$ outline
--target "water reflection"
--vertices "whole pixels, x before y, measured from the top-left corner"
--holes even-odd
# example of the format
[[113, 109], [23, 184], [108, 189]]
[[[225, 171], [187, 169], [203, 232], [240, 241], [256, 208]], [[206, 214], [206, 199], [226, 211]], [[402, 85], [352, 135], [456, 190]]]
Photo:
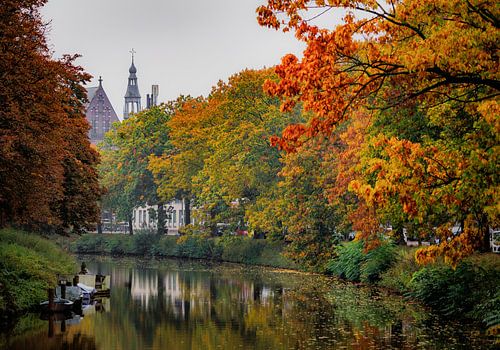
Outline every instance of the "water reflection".
[[112, 260], [108, 259], [91, 262], [86, 261], [91, 272], [111, 275], [111, 299], [103, 299], [103, 303], [86, 311], [80, 319], [42, 321], [34, 318], [32, 326], [19, 325], [0, 336], [0, 347], [12, 349], [199, 349], [307, 349], [344, 348], [348, 349], [483, 348], [494, 346], [471, 327], [435, 318], [417, 305], [412, 305], [397, 297], [385, 295], [378, 290], [362, 288], [319, 276], [232, 265], [208, 265], [175, 261], [154, 262], [126, 259]]

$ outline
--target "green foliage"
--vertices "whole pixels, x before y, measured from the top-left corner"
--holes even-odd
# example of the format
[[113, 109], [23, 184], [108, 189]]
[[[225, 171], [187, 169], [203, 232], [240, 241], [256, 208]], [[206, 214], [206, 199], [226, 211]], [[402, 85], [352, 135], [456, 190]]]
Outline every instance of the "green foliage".
[[177, 237], [173, 236], [163, 236], [158, 240], [157, 244], [153, 247], [153, 253], [155, 256], [162, 257], [175, 257], [177, 253]]
[[500, 270], [490, 269], [487, 270], [468, 261], [462, 263], [455, 269], [449, 266], [441, 264], [430, 265], [421, 269], [414, 274], [411, 282], [409, 295], [420, 300], [446, 316], [452, 317], [467, 314], [474, 316], [473, 310], [476, 309], [476, 313], [490, 303], [494, 303], [500, 290]]
[[[176, 101], [164, 105], [158, 106], [142, 111], [119, 124], [116, 124], [112, 130], [106, 134], [100, 150], [102, 157], [102, 161], [99, 167], [101, 185], [108, 190], [102, 199], [103, 208], [114, 210], [119, 219], [128, 221], [134, 207], [148, 203], [156, 205], [159, 201], [157, 194], [157, 187], [153, 179], [153, 175], [148, 168], [150, 156], [162, 154], [170, 149], [169, 130], [166, 124], [177, 107]], [[162, 221], [164, 217], [158, 217], [158, 221]]]
[[11, 229], [0, 230], [0, 286], [0, 313], [11, 313], [31, 309], [46, 298], [46, 288], [56, 285], [56, 274], [68, 274], [74, 272], [77, 267], [76, 262], [53, 243], [46, 239], [39, 236]]
[[236, 262], [251, 265], [257, 265], [287, 268], [299, 268], [299, 266], [286, 259], [283, 254], [281, 254], [285, 247], [283, 243], [278, 241], [272, 241], [265, 239], [254, 239], [247, 237], [226, 235], [218, 239], [218, 244], [222, 246], [223, 253], [222, 258], [223, 261]]
[[[471, 315], [474, 319], [481, 320], [487, 328], [489, 333], [498, 334], [498, 330], [500, 329], [500, 288], [497, 288], [496, 294], [493, 296], [487, 295], [482, 298], [476, 305], [471, 313]], [[498, 281], [497, 284], [498, 287]]]
[[327, 265], [327, 270], [334, 275], [351, 281], [372, 283], [380, 279], [380, 275], [388, 269], [394, 262], [396, 258], [396, 253], [395, 246], [389, 242], [382, 242], [382, 244], [366, 253], [363, 252], [363, 241], [353, 241], [336, 247], [336, 258], [332, 259]]
[[154, 251], [154, 247], [159, 240], [159, 236], [157, 235], [155, 231], [150, 231], [144, 230], [139, 232], [132, 236], [132, 252], [139, 255], [151, 255]]
[[104, 239], [102, 235], [94, 235], [86, 234], [88, 235], [83, 235], [70, 246], [71, 250], [77, 253], [95, 253], [104, 252], [105, 250], [103, 246], [103, 239]]
[[415, 248], [406, 248], [406, 247], [397, 250], [396, 260], [391, 267], [381, 274], [380, 278], [379, 285], [401, 293], [405, 293], [409, 291], [413, 273], [417, 271], [421, 268], [417, 263], [415, 259]]
[[175, 253], [175, 256], [183, 258], [208, 259], [220, 259], [220, 250], [216, 245], [214, 240], [207, 237], [203, 235], [186, 235], [181, 237], [177, 241], [177, 245]]
[[240, 262], [248, 264], [258, 264], [262, 250], [266, 243], [264, 240], [256, 240], [249, 238], [242, 238], [240, 237], [227, 235], [222, 237], [219, 241], [219, 243], [223, 248], [223, 252], [222, 259], [225, 261], [236, 262]]
[[373, 283], [379, 280], [381, 274], [391, 267], [394, 262], [396, 258], [396, 245], [389, 243], [384, 243], [377, 247], [367, 252], [360, 267], [360, 275], [361, 281]]
[[347, 279], [351, 281], [360, 281], [360, 276], [361, 274], [360, 269], [363, 258], [363, 243], [360, 241], [353, 241], [339, 246], [335, 249], [337, 257], [331, 260], [327, 265], [327, 271], [336, 276]]
[[180, 237], [172, 236], [159, 236], [153, 233], [145, 233], [133, 235], [106, 235], [90, 234], [84, 235], [71, 245], [72, 252], [81, 253], [87, 253], [145, 255], [153, 255], [159, 257], [205, 259], [275, 267], [296, 269], [300, 267], [288, 259], [282, 254], [285, 248], [283, 242], [253, 239], [246, 237], [227, 235], [213, 239], [206, 234], [193, 233], [196, 229], [190, 228], [186, 234]]

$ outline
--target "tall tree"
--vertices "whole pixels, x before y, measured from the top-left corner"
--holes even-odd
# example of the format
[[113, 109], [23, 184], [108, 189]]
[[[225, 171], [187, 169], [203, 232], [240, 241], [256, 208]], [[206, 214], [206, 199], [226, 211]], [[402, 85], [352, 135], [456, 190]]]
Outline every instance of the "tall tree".
[[227, 83], [219, 82], [213, 89], [209, 97], [189, 101], [182, 106], [170, 121], [173, 149], [171, 153], [152, 159], [151, 166], [159, 184], [159, 191], [166, 198], [174, 196], [180, 191], [193, 197], [198, 208], [207, 214], [203, 219], [215, 231], [216, 222], [222, 222], [245, 226], [245, 215], [256, 202], [257, 197], [266, 192], [277, 183], [277, 173], [281, 169], [280, 154], [276, 149], [269, 147], [269, 137], [280, 132], [288, 122], [300, 120], [300, 113], [283, 114], [279, 110], [279, 100], [264, 93], [261, 86], [265, 80], [273, 77], [272, 71], [267, 68], [262, 70], [246, 70], [232, 76]]
[[[497, 172], [499, 161], [498, 95], [499, 91], [498, 43], [500, 38], [498, 5], [492, 1], [428, 1], [406, 0], [384, 2], [364, 1], [269, 1], [269, 2], [257, 10], [260, 24], [278, 29], [294, 30], [297, 38], [307, 44], [303, 59], [288, 54], [276, 69], [281, 81], [266, 83], [267, 91], [283, 98], [282, 108], [286, 110], [299, 101], [316, 114], [307, 125], [291, 125], [274, 142], [285, 150], [294, 151], [309, 138], [322, 133], [329, 134], [344, 120], [356, 118], [356, 111], [365, 107], [370, 113], [374, 127], [361, 165], [365, 179], [351, 183], [351, 187], [370, 208], [380, 213], [380, 207], [390, 210], [391, 203], [401, 208], [409, 220], [416, 220], [426, 231], [440, 238], [440, 244], [420, 251], [417, 256], [423, 263], [443, 254], [452, 264], [476, 249], [488, 250], [489, 227], [499, 226], [499, 178]], [[389, 135], [378, 121], [415, 121], [417, 116], [422, 117], [425, 130], [417, 139], [407, 133]], [[344, 13], [343, 22], [334, 28], [322, 28], [314, 24], [314, 18], [329, 15], [335, 11]], [[450, 229], [458, 222], [462, 228], [456, 233]]]
[[132, 235], [132, 208], [146, 204], [158, 206], [157, 217], [157, 227], [159, 235], [163, 233], [165, 218], [164, 214], [163, 201], [157, 196], [157, 187], [154, 181], [153, 175], [148, 168], [150, 156], [158, 156], [168, 151], [170, 147], [168, 121], [175, 110], [177, 102], [156, 106], [138, 113], [119, 124], [110, 132], [106, 134], [101, 150], [103, 155], [103, 161], [101, 167], [102, 184], [107, 190], [104, 203], [116, 208], [119, 217], [129, 222], [130, 231]]
[[46, 0], [5, 0], [0, 8], [0, 106], [0, 203], [0, 226], [12, 224], [34, 228], [81, 229], [97, 219], [98, 209], [96, 201], [99, 196], [95, 167], [99, 157], [87, 138], [88, 124], [85, 119], [84, 106], [86, 95], [82, 85], [91, 77], [73, 63], [77, 56], [65, 56], [60, 60], [52, 60], [44, 35], [46, 30], [39, 13], [39, 8], [45, 4]]

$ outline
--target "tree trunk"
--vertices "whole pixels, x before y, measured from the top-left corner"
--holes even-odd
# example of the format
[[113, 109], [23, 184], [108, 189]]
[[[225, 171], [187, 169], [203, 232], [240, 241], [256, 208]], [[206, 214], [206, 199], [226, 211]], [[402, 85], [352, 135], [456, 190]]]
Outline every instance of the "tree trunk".
[[191, 198], [188, 197], [184, 198], [184, 223], [185, 225], [189, 225], [191, 222], [191, 212], [190, 203], [190, 199]]
[[132, 217], [132, 216], [129, 215], [128, 220], [129, 230], [129, 234], [132, 235], [133, 235]]
[[110, 233], [113, 233], [114, 229], [114, 223], [113, 218], [114, 214], [113, 216], [113, 211], [111, 210], [110, 227]]
[[480, 247], [480, 251], [483, 252], [491, 252], [490, 239], [490, 233], [488, 219], [486, 214], [482, 213], [478, 222], [478, 229], [480, 230], [481, 234], [482, 241]]
[[97, 232], [98, 234], [102, 234], [103, 232], [102, 227], [102, 223], [100, 219], [99, 220], [97, 224]]
[[216, 237], [218, 235], [217, 228], [217, 223], [215, 222], [215, 218], [216, 214], [214, 209], [213, 209], [211, 210], [210, 211], [210, 225], [211, 235], [212, 237]]
[[404, 240], [403, 228], [401, 225], [400, 227], [396, 227], [396, 228], [394, 231], [393, 239], [397, 245], [406, 245], [405, 238]]
[[164, 234], [165, 222], [165, 212], [164, 205], [162, 204], [158, 204], [157, 217], [157, 233], [158, 235], [162, 235]]

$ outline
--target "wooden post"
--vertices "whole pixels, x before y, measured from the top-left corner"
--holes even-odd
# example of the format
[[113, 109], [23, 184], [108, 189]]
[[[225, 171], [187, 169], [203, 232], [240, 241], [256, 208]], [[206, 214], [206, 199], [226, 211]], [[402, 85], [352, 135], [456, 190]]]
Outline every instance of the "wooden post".
[[54, 288], [49, 288], [48, 291], [48, 300], [49, 304], [48, 305], [48, 309], [49, 311], [53, 311], [54, 309], [54, 295], [55, 293]]
[[56, 317], [52, 314], [49, 315], [48, 330], [48, 337], [51, 338], [54, 336], [54, 317]]
[[61, 298], [65, 299], [66, 297], [66, 284], [60, 284], [61, 292]]

